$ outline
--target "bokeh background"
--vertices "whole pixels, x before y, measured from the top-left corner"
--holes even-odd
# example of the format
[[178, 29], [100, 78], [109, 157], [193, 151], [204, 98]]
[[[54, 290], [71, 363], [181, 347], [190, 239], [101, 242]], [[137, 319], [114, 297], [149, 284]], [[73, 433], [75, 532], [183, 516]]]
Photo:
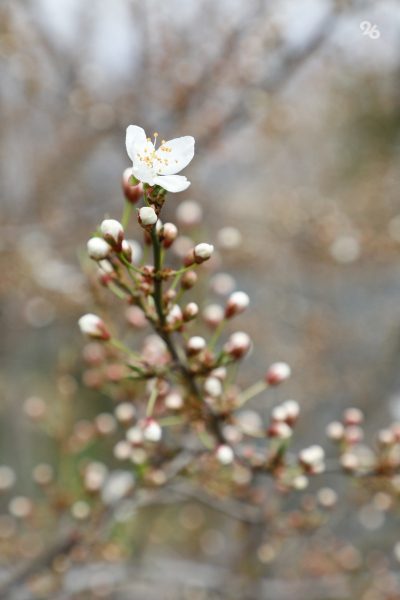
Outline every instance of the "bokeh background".
[[[197, 156], [186, 172], [193, 185], [184, 193], [170, 198], [168, 209], [173, 219], [175, 204], [191, 198], [203, 206], [206, 241], [216, 240], [225, 269], [252, 298], [251, 309], [241, 323], [252, 335], [256, 348], [240, 374], [242, 383], [251, 383], [273, 359], [290, 362], [294, 376], [281, 395], [295, 397], [303, 407], [298, 444], [324, 441], [324, 426], [350, 405], [366, 410], [368, 431], [400, 417], [400, 201], [400, 7], [396, 1], [264, 0], [90, 0], [3, 0], [0, 6], [0, 169], [1, 191], [0, 234], [0, 462], [16, 468], [20, 493], [30, 493], [29, 472], [36, 460], [49, 460], [53, 448], [23, 417], [22, 406], [28, 397], [40, 397], [49, 405], [59, 396], [68, 397], [77, 416], [94, 414], [97, 395], [83, 388], [79, 355], [82, 344], [75, 320], [94, 305], [81, 256], [88, 236], [105, 215], [120, 219], [123, 205], [119, 174], [129, 165], [124, 147], [125, 127], [132, 122], [167, 139], [190, 133], [196, 137]], [[198, 566], [229, 562], [231, 529], [219, 526], [216, 514], [205, 517], [194, 504], [179, 518], [186, 533], [183, 540], [153, 513], [145, 528], [146, 545], [151, 530], [160, 568], [183, 575], [178, 562], [192, 554], [193, 562], [184, 567], [197, 584], [213, 575]], [[382, 559], [389, 556], [397, 535], [389, 519], [377, 518], [371, 505], [368, 512], [350, 515], [345, 507], [336, 518], [350, 544], [359, 539]], [[332, 597], [308, 584], [306, 568], [295, 598]], [[334, 598], [387, 598], [366, 595], [339, 582]], [[241, 232], [242, 244], [231, 248], [219, 230], [230, 225]], [[274, 579], [276, 599], [288, 598], [295, 588]], [[264, 564], [272, 577], [284, 576], [266, 550]], [[342, 563], [359, 566], [352, 544]], [[359, 26], [367, 20], [380, 36], [366, 36]]]

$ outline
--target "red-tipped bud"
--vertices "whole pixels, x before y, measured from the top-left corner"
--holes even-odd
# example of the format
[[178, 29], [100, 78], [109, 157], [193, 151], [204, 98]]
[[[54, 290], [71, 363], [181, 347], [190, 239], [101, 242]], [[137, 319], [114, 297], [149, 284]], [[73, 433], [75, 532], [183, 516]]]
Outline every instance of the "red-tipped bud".
[[195, 246], [193, 250], [194, 261], [198, 264], [200, 264], [211, 258], [214, 251], [214, 246], [210, 244], [206, 243], [200, 243]]
[[123, 172], [122, 181], [122, 186], [123, 192], [127, 201], [133, 204], [137, 203], [143, 195], [143, 184], [140, 182], [136, 184], [132, 182], [132, 168], [128, 168]]
[[193, 320], [197, 316], [199, 312], [199, 308], [197, 304], [194, 302], [189, 302], [185, 307], [183, 311], [183, 319], [184, 321], [188, 321]]
[[160, 239], [164, 247], [165, 248], [169, 248], [178, 236], [178, 229], [173, 223], [167, 222], [162, 227], [160, 231]]
[[102, 234], [105, 240], [114, 248], [118, 251], [120, 251], [122, 246], [122, 242], [124, 238], [124, 230], [121, 224], [117, 220], [113, 219], [106, 219], [101, 222], [100, 229]]
[[193, 271], [186, 271], [188, 272], [184, 273], [181, 279], [181, 286], [184, 290], [188, 290], [194, 287], [194, 286], [197, 282], [198, 278], [197, 274]]
[[91, 338], [96, 339], [106, 340], [110, 339], [110, 334], [107, 329], [102, 319], [96, 315], [92, 314], [85, 314], [80, 318], [78, 322], [81, 332]]
[[270, 366], [266, 375], [266, 382], [270, 385], [274, 386], [280, 384], [289, 378], [291, 374], [291, 370], [290, 366], [286, 363], [282, 362], [277, 362]]
[[187, 342], [186, 346], [187, 354], [190, 356], [196, 355], [203, 351], [206, 347], [206, 342], [204, 338], [200, 336], [192, 336]]
[[250, 301], [249, 297], [246, 293], [241, 291], [236, 292], [232, 293], [227, 302], [225, 310], [225, 317], [229, 319], [230, 318], [243, 312], [248, 306]]
[[224, 351], [228, 354], [234, 358], [239, 359], [243, 357], [249, 350], [251, 346], [251, 340], [249, 336], [244, 332], [234, 332], [230, 337], [224, 347]]

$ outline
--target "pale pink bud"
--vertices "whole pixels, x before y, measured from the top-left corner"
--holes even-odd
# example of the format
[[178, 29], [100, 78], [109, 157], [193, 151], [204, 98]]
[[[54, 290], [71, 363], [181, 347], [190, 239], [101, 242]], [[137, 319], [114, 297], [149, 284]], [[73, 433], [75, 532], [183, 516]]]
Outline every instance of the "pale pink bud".
[[328, 438], [334, 441], [340, 441], [343, 439], [344, 433], [344, 427], [342, 423], [338, 421], [334, 421], [329, 424], [328, 425], [326, 429], [326, 434]]
[[345, 428], [344, 437], [345, 441], [349, 444], [357, 444], [363, 439], [364, 435], [363, 430], [359, 427], [355, 425], [353, 425]]
[[184, 321], [189, 321], [193, 319], [197, 316], [199, 312], [199, 308], [197, 304], [194, 302], [189, 302], [185, 307], [183, 311], [183, 317]]
[[218, 378], [214, 377], [209, 377], [205, 380], [204, 385], [204, 389], [207, 394], [214, 398], [217, 397], [221, 396], [223, 389], [221, 382]]
[[390, 446], [396, 443], [396, 437], [393, 431], [389, 429], [381, 429], [378, 433], [378, 441], [381, 446]]
[[203, 318], [205, 322], [209, 327], [216, 328], [222, 321], [224, 317], [224, 312], [223, 308], [219, 305], [215, 304], [212, 304], [205, 307], [202, 313]]
[[138, 426], [134, 426], [130, 428], [129, 428], [126, 433], [126, 438], [130, 444], [134, 445], [138, 445], [142, 444], [143, 440], [143, 433], [142, 429]]
[[178, 207], [176, 211], [176, 217], [179, 223], [187, 227], [191, 227], [196, 225], [200, 223], [202, 219], [202, 209], [200, 205], [194, 201], [188, 200], [181, 203]]
[[106, 219], [101, 223], [100, 228], [101, 232], [105, 240], [114, 247], [121, 248], [122, 242], [124, 238], [124, 230], [120, 222], [116, 220], [112, 219]]
[[9, 511], [12, 516], [18, 519], [24, 519], [30, 516], [33, 510], [33, 505], [32, 501], [28, 498], [24, 496], [17, 496], [12, 498], [8, 506]]
[[363, 413], [360, 409], [356, 408], [349, 408], [345, 410], [343, 417], [344, 423], [347, 425], [358, 425], [362, 423], [364, 419], [364, 417]]
[[120, 440], [114, 447], [113, 451], [114, 457], [118, 460], [127, 460], [130, 458], [132, 450], [131, 445], [126, 441], [124, 440]]
[[156, 223], [158, 218], [156, 213], [154, 209], [151, 207], [146, 206], [139, 209], [138, 218], [139, 222], [143, 227], [147, 227], [152, 226]]
[[286, 421], [289, 425], [293, 425], [297, 420], [300, 413], [300, 407], [297, 401], [293, 400], [289, 400], [285, 401], [282, 405], [286, 412]]
[[287, 412], [284, 406], [283, 405], [279, 405], [275, 407], [274, 407], [271, 412], [271, 418], [275, 421], [279, 422], [283, 422], [286, 421], [287, 417]]
[[300, 451], [299, 456], [299, 460], [302, 465], [307, 469], [315, 473], [324, 471], [324, 459], [325, 455], [324, 451], [322, 447], [318, 445], [313, 445]]
[[217, 448], [216, 453], [216, 457], [219, 462], [223, 465], [228, 465], [232, 463], [234, 459], [234, 453], [231, 447], [225, 444], [222, 444]]
[[233, 292], [228, 299], [226, 306], [225, 313], [225, 318], [230, 318], [243, 312], [248, 306], [250, 301], [249, 297], [246, 293], [241, 291]]
[[96, 416], [94, 421], [95, 427], [98, 433], [105, 436], [114, 433], [117, 425], [113, 416], [107, 413], [101, 413]]
[[125, 425], [130, 423], [134, 420], [136, 412], [135, 407], [131, 403], [127, 402], [123, 402], [116, 407], [114, 411], [115, 416], [117, 420], [121, 423]]
[[167, 323], [172, 326], [176, 326], [182, 322], [183, 320], [183, 316], [182, 311], [179, 305], [175, 304], [171, 307], [171, 308], [166, 318]]
[[122, 186], [123, 192], [127, 201], [133, 204], [137, 203], [143, 194], [143, 185], [140, 181], [138, 184], [131, 184], [132, 176], [132, 168], [128, 168], [124, 170], [122, 178]]
[[87, 243], [87, 250], [89, 257], [94, 260], [99, 261], [104, 259], [110, 254], [111, 250], [111, 246], [103, 239], [99, 237], [92, 237]]
[[191, 289], [197, 282], [198, 278], [197, 274], [193, 271], [188, 271], [183, 274], [181, 281], [181, 287], [186, 290]]
[[356, 454], [348, 452], [345, 452], [340, 458], [340, 463], [343, 469], [349, 472], [353, 472], [357, 470], [359, 467], [359, 460]]
[[199, 336], [192, 336], [187, 342], [186, 347], [188, 355], [195, 355], [199, 353], [205, 349], [206, 347], [206, 341], [203, 337]]
[[178, 236], [178, 229], [173, 223], [167, 222], [163, 226], [160, 232], [160, 238], [163, 244], [164, 248], [169, 248]]
[[125, 313], [126, 318], [129, 324], [136, 328], [141, 329], [147, 326], [147, 320], [145, 315], [142, 309], [138, 306], [129, 306]]
[[96, 315], [88, 313], [84, 315], [80, 318], [78, 322], [81, 332], [91, 338], [96, 339], [106, 340], [110, 339], [110, 334], [107, 329], [102, 319]]
[[132, 248], [130, 244], [127, 240], [123, 240], [121, 246], [122, 253], [129, 262], [132, 262]]
[[241, 358], [250, 350], [251, 344], [251, 340], [249, 336], [244, 332], [234, 332], [229, 338], [227, 342], [224, 346], [224, 351], [228, 354], [237, 359]]
[[194, 261], [199, 264], [211, 258], [214, 251], [214, 246], [210, 244], [206, 243], [200, 243], [195, 246], [193, 250]]
[[211, 375], [212, 376], [217, 378], [222, 381], [226, 379], [227, 373], [227, 369], [224, 367], [219, 367], [217, 368], [212, 370]]
[[270, 385], [279, 385], [290, 377], [291, 373], [291, 368], [287, 363], [283, 362], [272, 363], [267, 372], [266, 378], [266, 382]]
[[289, 439], [292, 435], [292, 430], [286, 422], [282, 421], [276, 421], [271, 424], [268, 430], [268, 436], [284, 440]]
[[171, 391], [165, 398], [165, 405], [168, 409], [173, 410], [178, 410], [182, 408], [184, 403], [182, 395], [178, 392], [174, 391]]

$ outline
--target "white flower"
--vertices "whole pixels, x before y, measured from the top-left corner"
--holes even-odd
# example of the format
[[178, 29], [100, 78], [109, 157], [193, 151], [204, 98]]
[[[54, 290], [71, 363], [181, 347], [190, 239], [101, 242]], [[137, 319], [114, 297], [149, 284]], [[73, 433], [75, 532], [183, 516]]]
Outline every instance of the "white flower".
[[153, 208], [146, 206], [139, 209], [139, 218], [140, 222], [143, 226], [154, 225], [157, 221], [157, 215]]
[[126, 149], [129, 157], [132, 161], [133, 165], [132, 173], [138, 180], [151, 186], [158, 185], [170, 192], [179, 192], [188, 188], [190, 184], [186, 177], [177, 174], [190, 163], [194, 155], [194, 147], [195, 141], [193, 137], [187, 136], [167, 141], [163, 140], [158, 150], [142, 128], [132, 124], [126, 130]]
[[111, 250], [110, 246], [104, 239], [97, 237], [92, 237], [87, 243], [87, 249], [89, 257], [97, 261], [105, 259], [109, 254]]
[[101, 232], [106, 240], [107, 241], [112, 244], [121, 244], [124, 236], [124, 230], [120, 222], [114, 219], [106, 219], [101, 222], [100, 228]]
[[89, 313], [84, 315], [80, 318], [78, 322], [81, 332], [86, 335], [92, 338], [107, 340], [111, 337], [102, 319], [94, 314]]

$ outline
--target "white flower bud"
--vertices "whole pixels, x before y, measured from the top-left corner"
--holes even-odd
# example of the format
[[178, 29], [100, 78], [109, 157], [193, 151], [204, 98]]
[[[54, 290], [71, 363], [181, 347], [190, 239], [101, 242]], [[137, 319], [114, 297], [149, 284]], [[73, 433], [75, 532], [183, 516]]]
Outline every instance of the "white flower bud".
[[285, 401], [282, 405], [286, 412], [286, 419], [289, 424], [289, 425], [294, 423], [297, 419], [300, 413], [300, 407], [297, 401], [293, 400], [289, 400]]
[[204, 385], [204, 389], [206, 393], [213, 397], [218, 397], [222, 395], [223, 389], [221, 382], [218, 378], [214, 377], [209, 377], [205, 380]]
[[114, 219], [106, 219], [101, 223], [100, 228], [102, 234], [106, 241], [110, 243], [112, 246], [116, 246], [121, 247], [122, 241], [124, 237], [124, 230], [120, 222]]
[[286, 380], [290, 377], [291, 373], [291, 368], [287, 363], [283, 362], [278, 362], [271, 365], [268, 370], [266, 377], [266, 382], [270, 385], [278, 385]]
[[212, 255], [214, 251], [214, 246], [210, 244], [206, 243], [200, 243], [195, 246], [193, 250], [194, 259], [196, 263], [201, 263], [211, 258]]
[[328, 438], [334, 441], [339, 441], [343, 439], [344, 431], [344, 427], [342, 423], [338, 421], [334, 421], [334, 422], [329, 423], [327, 427], [326, 428], [326, 434]]
[[162, 436], [162, 429], [158, 423], [154, 419], [149, 419], [144, 425], [143, 431], [144, 437], [147, 441], [156, 443], [160, 441]]
[[225, 318], [230, 318], [243, 312], [248, 306], [250, 302], [249, 296], [245, 292], [239, 291], [235, 291], [237, 292], [232, 293], [228, 299], [226, 306], [225, 313]]
[[172, 223], [168, 222], [164, 224], [160, 233], [160, 237], [162, 241], [164, 248], [169, 248], [178, 236], [178, 228]]
[[356, 471], [359, 467], [360, 466], [358, 457], [356, 454], [349, 452], [345, 452], [340, 458], [340, 463], [343, 469], [350, 472]]
[[298, 475], [292, 480], [292, 485], [295, 490], [301, 491], [307, 488], [309, 482], [308, 478], [304, 475]]
[[145, 227], [154, 225], [157, 221], [158, 218], [155, 210], [151, 207], [146, 206], [139, 209], [139, 221], [141, 225]]
[[359, 425], [363, 422], [364, 418], [363, 412], [360, 409], [356, 408], [349, 408], [345, 410], [343, 417], [344, 423], [347, 425]]
[[179, 305], [175, 304], [171, 307], [171, 308], [166, 318], [167, 323], [172, 326], [175, 326], [182, 322], [183, 318], [182, 310], [181, 309]]
[[396, 443], [396, 437], [393, 431], [389, 429], [381, 429], [378, 433], [378, 441], [381, 446], [390, 446]]
[[199, 336], [193, 336], [188, 340], [186, 346], [188, 355], [194, 355], [199, 353], [205, 349], [206, 347], [206, 341], [203, 337]]
[[183, 398], [181, 394], [175, 391], [171, 391], [165, 398], [165, 405], [168, 409], [173, 410], [178, 410], [182, 408], [183, 406]]
[[224, 351], [228, 354], [237, 359], [241, 358], [249, 351], [251, 344], [251, 340], [247, 333], [243, 332], [235, 332], [229, 337], [228, 341], [224, 346]]
[[118, 421], [123, 424], [131, 423], [134, 419], [136, 411], [135, 407], [131, 403], [127, 402], [123, 402], [116, 407], [114, 411], [115, 416]]
[[224, 310], [220, 305], [216, 304], [212, 304], [205, 307], [202, 313], [203, 318], [206, 324], [210, 327], [215, 328], [220, 324], [224, 317]]
[[143, 433], [141, 428], [137, 426], [132, 426], [134, 427], [129, 428], [126, 433], [126, 438], [130, 444], [134, 445], [138, 445], [142, 444], [143, 440]]
[[94, 260], [99, 261], [105, 259], [109, 254], [111, 250], [111, 246], [103, 239], [99, 237], [92, 237], [87, 243], [87, 250], [89, 257]]
[[279, 405], [275, 407], [274, 407], [271, 412], [271, 417], [274, 421], [279, 422], [284, 422], [287, 418], [287, 412], [284, 406], [283, 405]]
[[183, 311], [183, 317], [184, 321], [188, 321], [193, 319], [197, 316], [199, 312], [199, 308], [197, 304], [194, 302], [189, 302], [185, 307]]
[[112, 506], [125, 497], [131, 492], [134, 486], [134, 479], [132, 473], [128, 471], [120, 471], [118, 470], [111, 473], [107, 479], [102, 489], [101, 496], [103, 503], [108, 506]]
[[96, 315], [88, 313], [84, 315], [80, 318], [78, 322], [81, 332], [89, 337], [96, 339], [106, 340], [110, 339], [110, 335], [102, 319]]
[[324, 459], [325, 455], [324, 451], [322, 447], [318, 445], [313, 445], [299, 452], [299, 460], [302, 465], [314, 473], [318, 473], [324, 471]]
[[217, 448], [216, 453], [216, 457], [219, 462], [224, 465], [228, 465], [232, 463], [234, 459], [234, 453], [231, 447], [225, 444], [222, 444]]
[[84, 474], [84, 485], [87, 491], [92, 492], [96, 492], [100, 490], [104, 483], [108, 472], [107, 468], [104, 464], [97, 462], [93, 462], [88, 465]]
[[118, 460], [127, 460], [130, 458], [131, 452], [132, 451], [131, 446], [127, 441], [123, 440], [121, 440], [114, 446], [113, 451], [114, 457]]

